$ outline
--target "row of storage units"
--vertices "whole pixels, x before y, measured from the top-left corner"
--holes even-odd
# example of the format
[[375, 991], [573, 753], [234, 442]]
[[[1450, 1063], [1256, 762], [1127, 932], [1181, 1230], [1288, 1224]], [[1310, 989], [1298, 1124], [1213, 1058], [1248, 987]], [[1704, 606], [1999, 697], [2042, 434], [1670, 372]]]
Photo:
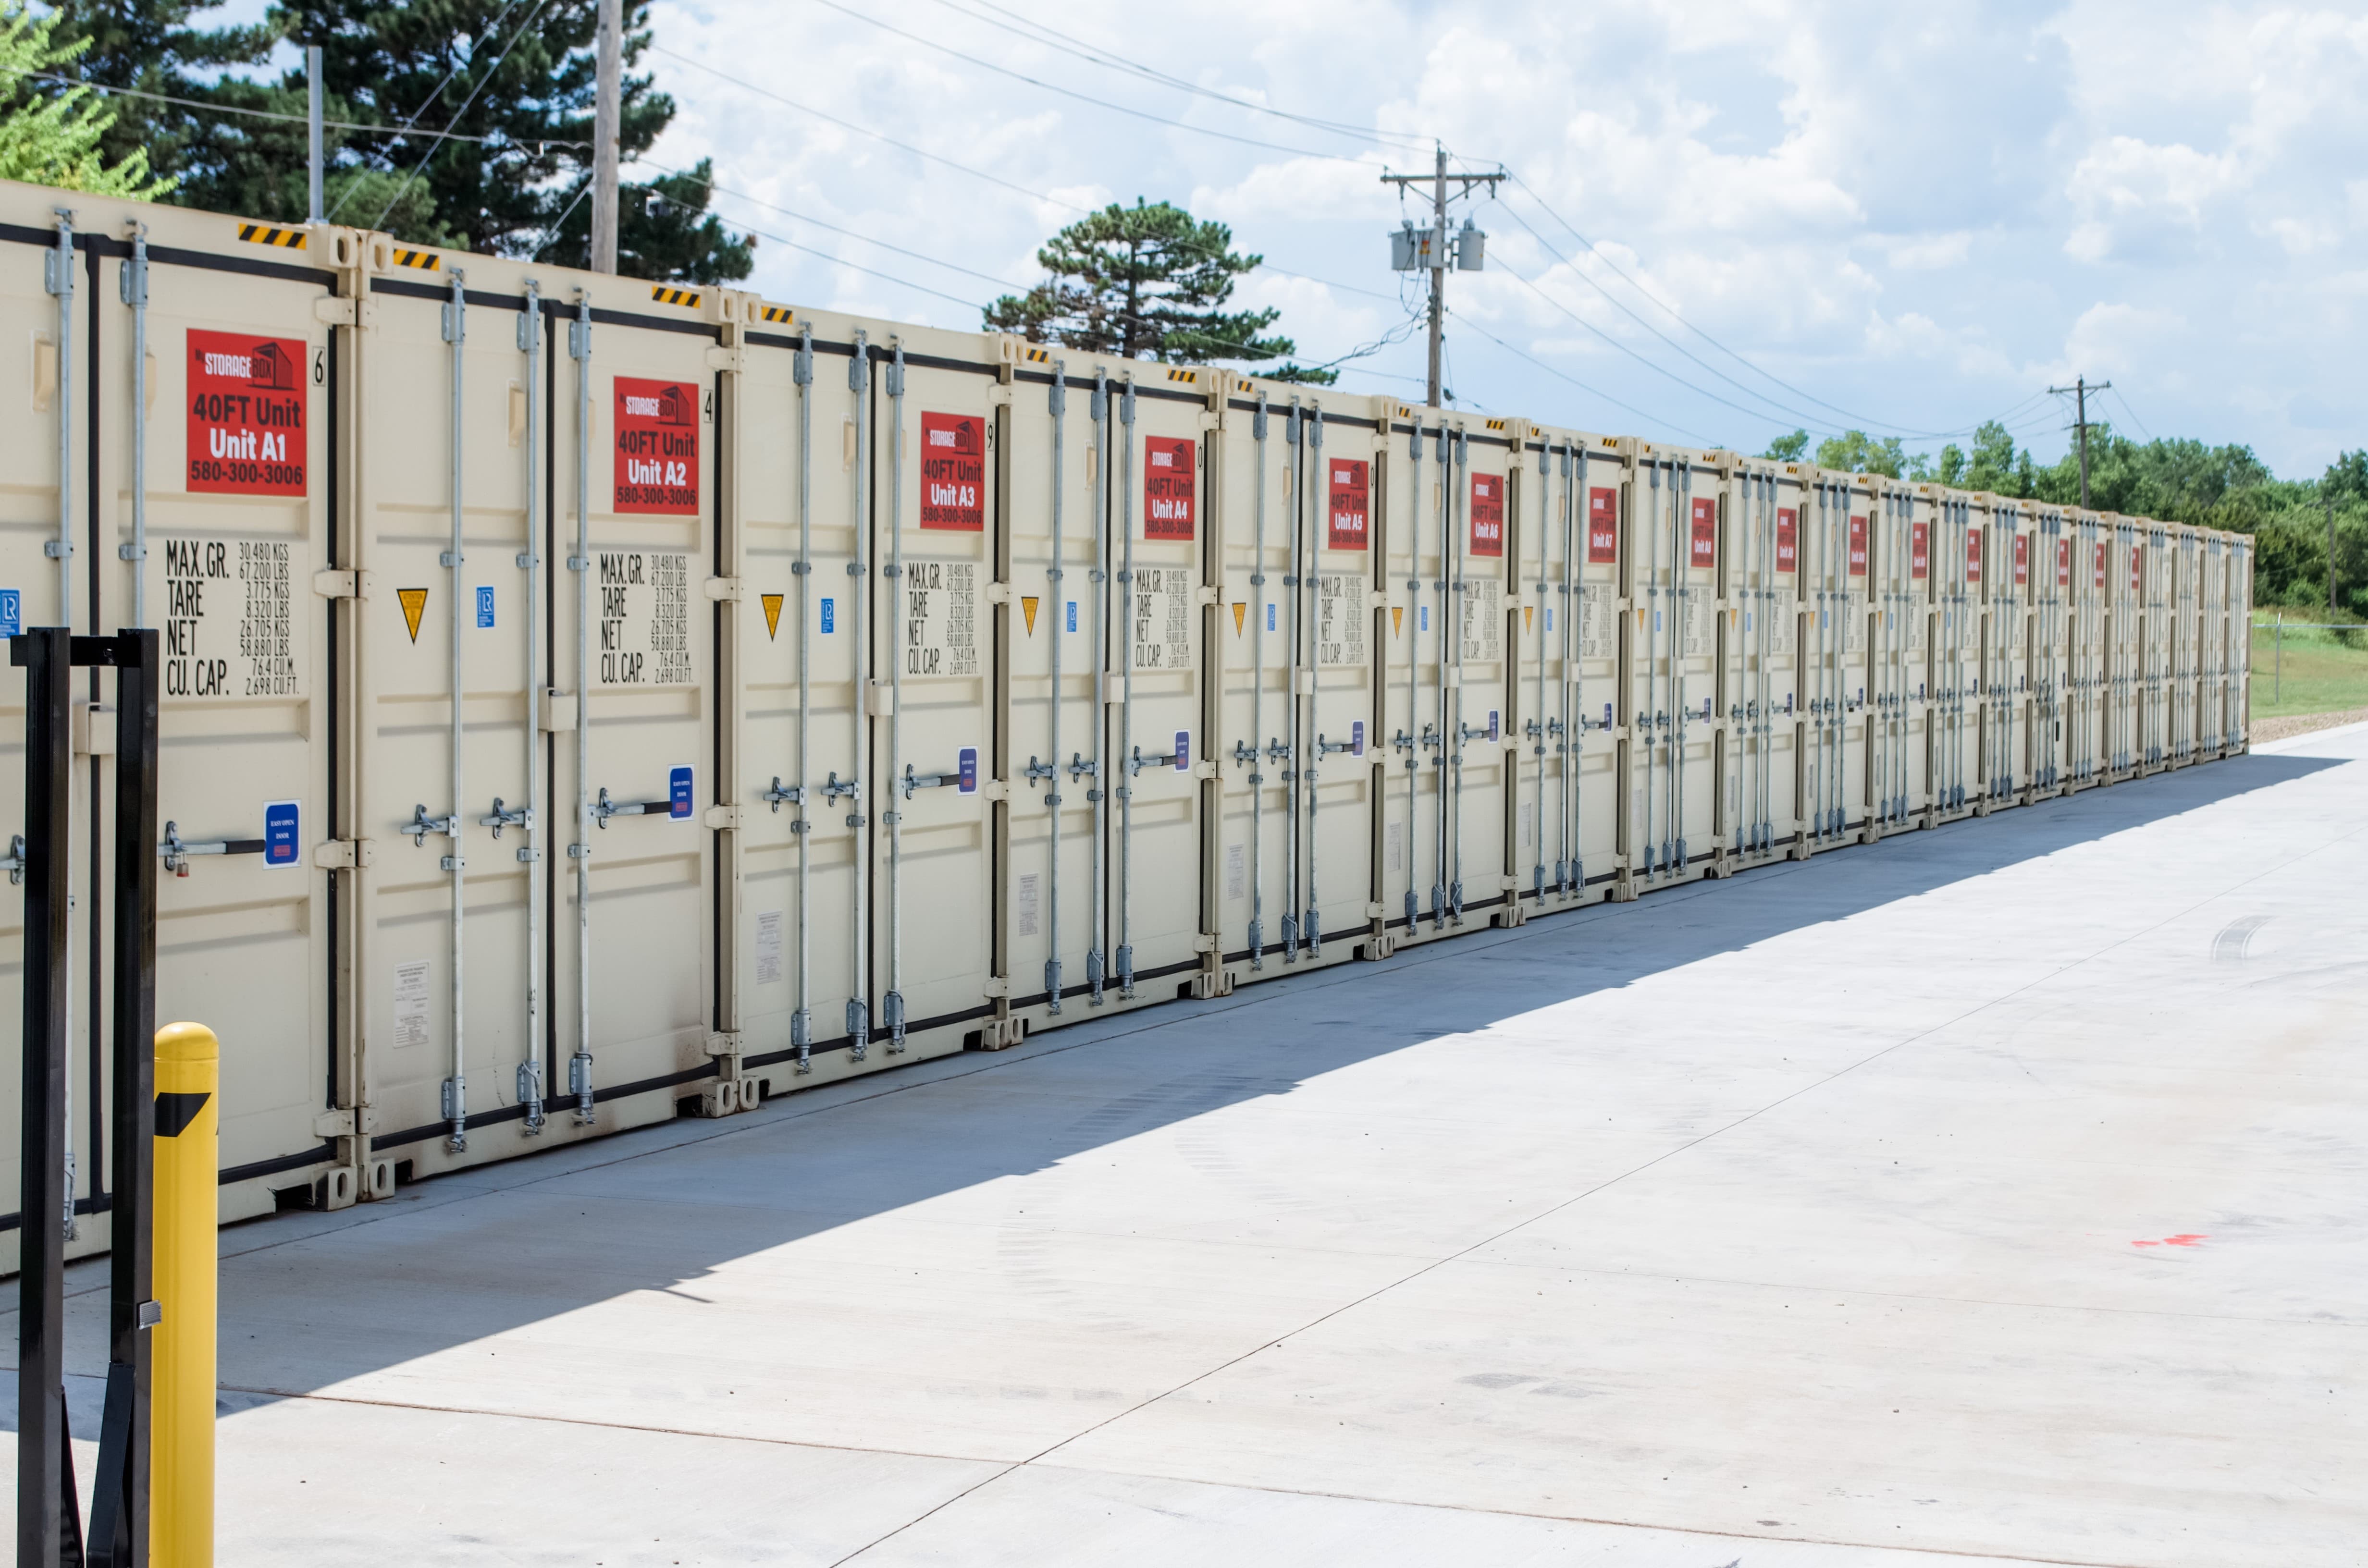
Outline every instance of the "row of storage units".
[[[223, 1215], [385, 1197], [400, 1181], [944, 1052], [1010, 1045], [1030, 1032], [1740, 869], [2244, 749], [2248, 540], [2197, 529], [1090, 354], [435, 250], [331, 226], [298, 230], [12, 187], [0, 238], [0, 297], [30, 358], [0, 529], [0, 619], [18, 626], [159, 627], [165, 651], [158, 1017], [205, 1020], [223, 1038]], [[104, 1246], [106, 836], [76, 835], [75, 1246]], [[94, 671], [82, 696], [76, 801], [108, 799], [108, 680]]]

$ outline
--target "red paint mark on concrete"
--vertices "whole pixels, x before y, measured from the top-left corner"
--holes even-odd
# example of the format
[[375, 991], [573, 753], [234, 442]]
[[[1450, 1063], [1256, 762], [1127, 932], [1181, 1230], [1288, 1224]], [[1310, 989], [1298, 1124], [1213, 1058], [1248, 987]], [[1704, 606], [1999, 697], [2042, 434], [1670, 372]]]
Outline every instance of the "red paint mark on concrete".
[[2131, 1244], [2140, 1247], [2150, 1247], [2165, 1245], [2192, 1248], [2208, 1239], [2208, 1233], [2180, 1233], [2155, 1240], [2135, 1240]]

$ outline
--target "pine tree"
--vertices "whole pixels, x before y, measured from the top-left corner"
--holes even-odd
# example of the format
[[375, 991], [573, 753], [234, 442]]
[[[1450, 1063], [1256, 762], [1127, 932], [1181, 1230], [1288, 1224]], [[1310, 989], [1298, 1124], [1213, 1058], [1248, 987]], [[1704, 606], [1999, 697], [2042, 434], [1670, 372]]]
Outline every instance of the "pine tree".
[[[1199, 222], [1170, 203], [1147, 204], [1140, 198], [1133, 209], [1115, 203], [1060, 230], [1036, 256], [1051, 277], [1023, 295], [1003, 295], [984, 311], [988, 328], [1096, 352], [1184, 364], [1228, 361], [1257, 363], [1291, 357], [1296, 346], [1289, 336], [1260, 336], [1281, 313], [1274, 309], [1226, 312], [1235, 278], [1261, 265], [1262, 256], [1235, 254], [1226, 224]], [[1271, 379], [1330, 384], [1338, 372], [1289, 363], [1258, 372]]]

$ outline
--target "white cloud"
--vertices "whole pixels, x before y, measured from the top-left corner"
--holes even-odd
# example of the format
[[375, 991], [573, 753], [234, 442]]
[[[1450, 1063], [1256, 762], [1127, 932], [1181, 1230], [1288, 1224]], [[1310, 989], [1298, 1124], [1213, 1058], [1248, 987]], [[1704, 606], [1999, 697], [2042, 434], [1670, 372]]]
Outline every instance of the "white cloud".
[[[882, 14], [950, 49], [1138, 111], [1273, 145], [1245, 145], [1078, 103], [814, 7], [787, 28], [772, 0], [661, 0], [653, 22], [663, 47], [1017, 187], [1005, 188], [655, 57], [646, 62], [685, 108], [660, 153], [676, 166], [712, 153], [721, 185], [864, 235], [839, 235], [725, 198], [723, 216], [973, 304], [1032, 278], [1034, 248], [1076, 209], [1138, 196], [1187, 202], [1283, 270], [1245, 279], [1237, 301], [1278, 307], [1304, 359], [1329, 359], [1403, 322], [1383, 237], [1400, 211], [1378, 168], [1427, 169], [1433, 137], [1470, 167], [1509, 166], [1522, 186], [1467, 207], [1490, 233], [1491, 271], [1451, 278], [1451, 354], [1460, 392], [1496, 409], [1607, 430], [1698, 430], [1741, 448], [1795, 426], [1965, 428], [2075, 373], [2115, 378], [2158, 433], [2249, 442], [2282, 471], [2311, 469], [2368, 431], [2329, 431], [2327, 408], [2360, 408], [2347, 369], [2368, 355], [2368, 278], [2355, 260], [2368, 210], [2356, 149], [2368, 143], [2368, 10], [2353, 0], [2165, 5], [2146, 0], [1651, 0], [1628, 7], [1576, 7], [1548, 0], [1327, 0], [1113, 8], [1076, 0], [1030, 0], [1029, 18], [1210, 89], [1315, 119], [1372, 128], [1379, 142], [1246, 109], [1096, 65], [933, 3]], [[973, 327], [970, 307], [773, 244], [758, 250], [758, 281], [770, 297]], [[1349, 367], [1352, 386], [1403, 393], [1423, 368], [1421, 335]], [[1490, 343], [1469, 322], [1643, 412], [1616, 409]], [[1597, 243], [1589, 254], [1530, 193]]]

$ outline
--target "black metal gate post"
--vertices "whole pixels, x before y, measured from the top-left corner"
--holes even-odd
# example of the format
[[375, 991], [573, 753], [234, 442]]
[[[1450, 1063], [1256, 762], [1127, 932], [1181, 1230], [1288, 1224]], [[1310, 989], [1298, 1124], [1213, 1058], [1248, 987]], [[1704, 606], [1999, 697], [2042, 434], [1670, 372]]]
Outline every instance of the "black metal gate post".
[[63, 1381], [63, 1296], [64, 1186], [63, 1157], [67, 1048], [72, 639], [68, 628], [34, 628], [11, 639], [11, 663], [26, 670], [26, 758], [21, 1140], [17, 1562], [20, 1568], [48, 1568], [82, 1562], [81, 1537]]
[[150, 1437], [151, 1329], [159, 1319], [154, 1293], [152, 1210], [154, 1119], [155, 952], [157, 877], [158, 634], [154, 629], [120, 631], [115, 640], [117, 723], [112, 1017], [110, 1355], [89, 1542], [91, 1568], [143, 1568], [147, 1560]]

